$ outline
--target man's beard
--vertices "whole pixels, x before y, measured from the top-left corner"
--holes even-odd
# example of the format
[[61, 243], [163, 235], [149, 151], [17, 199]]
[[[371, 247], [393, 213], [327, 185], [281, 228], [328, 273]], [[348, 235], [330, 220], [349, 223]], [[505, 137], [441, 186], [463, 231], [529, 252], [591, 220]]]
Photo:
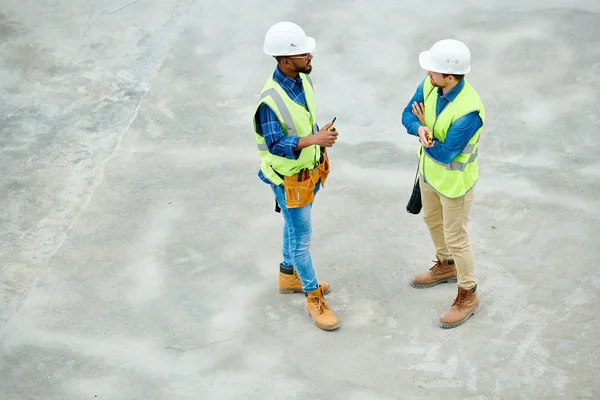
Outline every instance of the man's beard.
[[431, 84], [435, 87], [439, 88], [443, 88], [446, 86], [444, 85], [445, 86], [440, 85], [434, 81], [435, 80], [430, 79]]
[[297, 68], [296, 71], [297, 73], [310, 74], [310, 73], [312, 70], [312, 66], [307, 66], [303, 68]]

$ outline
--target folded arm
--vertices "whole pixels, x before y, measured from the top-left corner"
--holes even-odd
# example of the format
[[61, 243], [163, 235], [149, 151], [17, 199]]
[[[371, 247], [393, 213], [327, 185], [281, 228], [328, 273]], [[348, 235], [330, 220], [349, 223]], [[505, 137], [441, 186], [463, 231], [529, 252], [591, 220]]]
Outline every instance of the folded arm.
[[412, 105], [415, 101], [419, 104], [424, 102], [424, 95], [423, 91], [424, 79], [417, 89], [415, 93], [403, 111], [402, 116], [402, 123], [405, 128], [410, 135], [418, 136], [417, 131], [421, 124], [417, 116], [412, 113]]
[[425, 150], [432, 158], [444, 164], [450, 163], [460, 155], [467, 144], [483, 124], [478, 112], [472, 112], [454, 121], [447, 132], [444, 143], [434, 139], [434, 146]]

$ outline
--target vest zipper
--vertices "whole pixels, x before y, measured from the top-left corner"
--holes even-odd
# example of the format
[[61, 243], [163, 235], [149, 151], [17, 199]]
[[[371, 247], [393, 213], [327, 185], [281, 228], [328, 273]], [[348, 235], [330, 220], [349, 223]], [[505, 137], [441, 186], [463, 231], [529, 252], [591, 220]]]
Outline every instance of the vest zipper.
[[[310, 117], [311, 127], [311, 135], [314, 135], [316, 132], [314, 130], [315, 123], [313, 119], [313, 115], [309, 107], [309, 103], [306, 95], [306, 91], [304, 85], [304, 78], [302, 81], [302, 87], [303, 93], [305, 97], [305, 107], [308, 112]], [[317, 163], [317, 156], [319, 152], [319, 156], [320, 155], [320, 151], [318, 152], [315, 149], [314, 161], [314, 165], [318, 164]]]

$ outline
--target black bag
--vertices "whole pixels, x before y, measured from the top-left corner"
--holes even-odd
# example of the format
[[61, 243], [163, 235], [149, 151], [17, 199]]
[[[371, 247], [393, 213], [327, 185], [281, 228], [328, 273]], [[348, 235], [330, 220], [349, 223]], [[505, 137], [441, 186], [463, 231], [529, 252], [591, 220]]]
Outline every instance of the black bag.
[[415, 214], [419, 214], [422, 208], [422, 204], [420, 187], [419, 182], [419, 169], [417, 166], [417, 171], [413, 188], [411, 195], [406, 207], [408, 213]]

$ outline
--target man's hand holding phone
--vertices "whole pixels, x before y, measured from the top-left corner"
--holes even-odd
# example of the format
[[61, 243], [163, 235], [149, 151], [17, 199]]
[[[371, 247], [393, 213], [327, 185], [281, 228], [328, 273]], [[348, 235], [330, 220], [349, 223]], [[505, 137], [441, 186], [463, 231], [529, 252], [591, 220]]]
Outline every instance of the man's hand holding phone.
[[422, 126], [418, 128], [418, 133], [420, 140], [421, 144], [426, 148], [430, 148], [433, 147], [433, 135], [429, 128], [425, 126]]
[[332, 122], [329, 123], [324, 126], [316, 133], [299, 139], [298, 143], [295, 148], [296, 151], [299, 151], [309, 146], [313, 145], [317, 145], [321, 147], [332, 147], [337, 139], [338, 133], [335, 127], [333, 127], [333, 123], [335, 122], [336, 118], [334, 118]]
[[338, 133], [335, 127], [333, 127], [333, 123], [335, 122], [336, 118], [334, 118], [331, 122], [322, 127], [315, 135], [313, 135], [314, 144], [318, 145], [322, 147], [332, 147], [337, 139]]

